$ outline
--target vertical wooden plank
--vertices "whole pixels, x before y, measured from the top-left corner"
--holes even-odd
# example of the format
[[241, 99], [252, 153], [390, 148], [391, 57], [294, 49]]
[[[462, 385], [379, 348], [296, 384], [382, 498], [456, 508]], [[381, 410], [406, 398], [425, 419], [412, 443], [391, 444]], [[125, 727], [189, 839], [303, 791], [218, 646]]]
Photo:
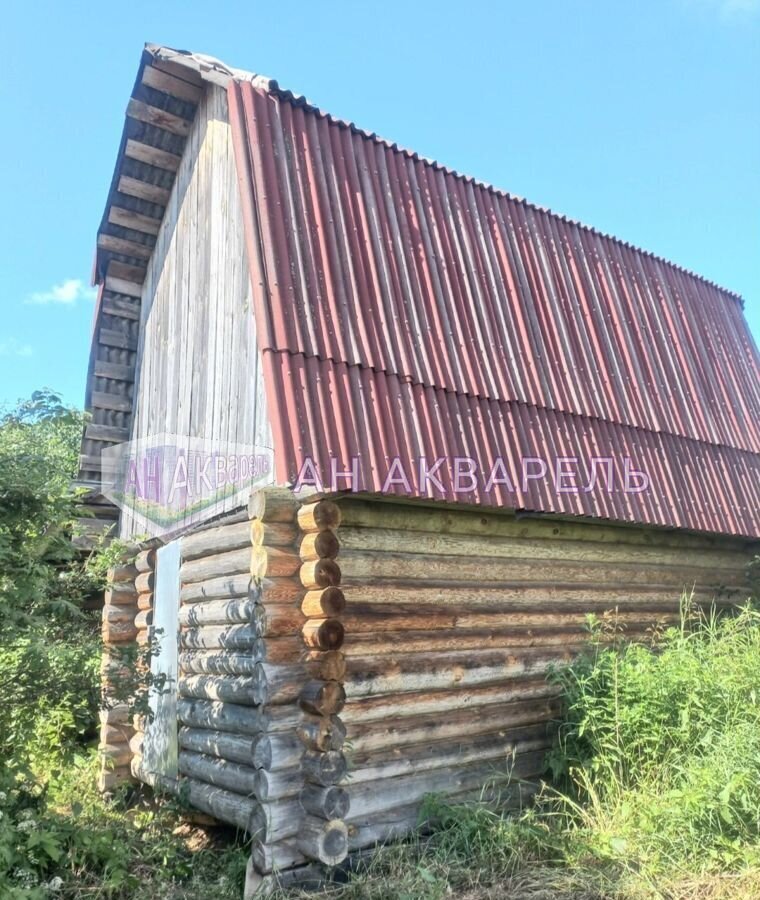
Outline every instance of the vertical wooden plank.
[[[242, 221], [242, 215], [225, 91], [211, 86], [206, 91], [193, 124], [148, 269], [143, 290], [141, 329], [138, 351], [140, 377], [135, 387], [134, 435], [144, 438], [166, 432], [211, 439], [222, 448], [228, 443], [271, 446], [271, 432], [266, 411], [253, 312], [252, 294]], [[123, 515], [123, 526], [130, 535], [145, 530]], [[231, 498], [224, 504], [229, 510], [235, 505]]]

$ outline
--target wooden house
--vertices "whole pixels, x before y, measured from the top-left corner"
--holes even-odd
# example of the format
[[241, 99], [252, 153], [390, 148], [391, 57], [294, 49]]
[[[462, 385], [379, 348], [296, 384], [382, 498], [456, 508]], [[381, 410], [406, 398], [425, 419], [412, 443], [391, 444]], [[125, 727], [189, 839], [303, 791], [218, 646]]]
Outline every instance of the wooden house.
[[[267, 873], [342, 861], [348, 852], [400, 835], [415, 825], [421, 801], [430, 792], [464, 797], [507, 769], [528, 780], [540, 776], [557, 699], [545, 673], [582, 646], [587, 614], [608, 615], [633, 639], [676, 615], [684, 588], [699, 602], [733, 603], [746, 597], [745, 568], [760, 539], [760, 392], [758, 356], [736, 295], [649, 253], [448, 169], [324, 112], [271, 80], [198, 55], [147, 45], [142, 55], [97, 242], [96, 279], [99, 289], [89, 374], [80, 479], [89, 489], [89, 509], [131, 543], [129, 559], [114, 569], [104, 611], [104, 695], [112, 701], [123, 669], [122, 649], [162, 636], [153, 672], [167, 677], [168, 690], [153, 698], [155, 717], [131, 717], [124, 703], [108, 702], [102, 716], [103, 790], [131, 777], [186, 795], [194, 807], [252, 835], [249, 893]], [[100, 494], [102, 460], [115, 449], [166, 434], [227, 445], [270, 448], [274, 466], [269, 485], [198, 511], [164, 537], [147, 536], [128, 503], [119, 511]]]

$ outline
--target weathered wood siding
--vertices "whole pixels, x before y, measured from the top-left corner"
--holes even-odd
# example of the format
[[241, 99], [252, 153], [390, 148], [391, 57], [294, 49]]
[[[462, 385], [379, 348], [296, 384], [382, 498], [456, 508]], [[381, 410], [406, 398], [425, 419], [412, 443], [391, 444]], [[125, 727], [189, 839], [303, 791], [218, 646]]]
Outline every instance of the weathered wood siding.
[[[132, 440], [166, 433], [211, 439], [223, 444], [272, 446], [254, 325], [250, 278], [243, 234], [239, 196], [225, 91], [209, 86], [202, 99], [189, 136], [143, 286], [132, 434]], [[121, 536], [126, 537], [143, 531], [126, 512], [121, 517]], [[227, 510], [236, 505], [231, 497]]]
[[402, 833], [417, 823], [421, 799], [430, 792], [453, 796], [479, 792], [484, 783], [511, 768], [522, 778], [540, 776], [556, 710], [556, 691], [546, 678], [549, 666], [570, 659], [583, 645], [587, 615], [592, 612], [629, 636], [647, 640], [647, 628], [676, 619], [681, 592], [693, 590], [696, 602], [731, 602], [746, 598], [745, 573], [750, 551], [743, 541], [645, 529], [546, 519], [517, 519], [514, 515], [455, 510], [354, 499], [341, 499], [340, 549], [335, 560], [345, 601], [345, 706], [341, 714], [348, 748], [349, 845], [357, 849]]

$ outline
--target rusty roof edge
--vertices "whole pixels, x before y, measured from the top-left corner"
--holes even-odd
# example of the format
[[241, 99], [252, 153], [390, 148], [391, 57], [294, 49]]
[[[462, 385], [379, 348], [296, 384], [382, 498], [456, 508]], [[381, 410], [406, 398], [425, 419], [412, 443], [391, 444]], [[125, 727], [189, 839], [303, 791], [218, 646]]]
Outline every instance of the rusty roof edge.
[[436, 160], [404, 147], [395, 142], [360, 127], [352, 121], [337, 117], [319, 107], [303, 95], [281, 87], [277, 80], [261, 74], [228, 66], [216, 58], [208, 55], [179, 50], [155, 44], [145, 44], [145, 50], [157, 58], [186, 66], [199, 73], [202, 78], [226, 88], [230, 80], [247, 82], [296, 106], [300, 106], [340, 126], [430, 166], [465, 182], [474, 184], [502, 197], [518, 202], [534, 210], [548, 214], [564, 222], [609, 240], [677, 270], [710, 286], [745, 307], [745, 301], [741, 294], [663, 256], [605, 231], [509, 192], [486, 181], [462, 173]]

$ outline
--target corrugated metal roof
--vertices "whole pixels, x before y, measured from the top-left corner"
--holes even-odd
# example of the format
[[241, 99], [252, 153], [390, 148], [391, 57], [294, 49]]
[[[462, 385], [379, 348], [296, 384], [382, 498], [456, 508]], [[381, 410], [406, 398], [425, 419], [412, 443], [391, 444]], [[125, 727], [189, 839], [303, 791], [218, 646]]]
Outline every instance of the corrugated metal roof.
[[629, 456], [652, 477], [652, 490], [639, 494], [605, 492], [559, 494], [536, 481], [525, 494], [496, 492], [444, 498], [746, 535], [759, 535], [760, 364], [737, 297], [663, 260], [438, 166], [325, 115], [271, 86], [233, 79], [229, 91], [255, 291], [260, 344], [269, 373], [270, 402], [283, 476], [292, 478], [307, 454], [328, 466], [331, 455], [346, 461], [348, 448], [358, 449], [366, 465], [367, 489], [380, 490], [385, 461], [392, 456], [470, 455], [485, 469], [495, 456]]

